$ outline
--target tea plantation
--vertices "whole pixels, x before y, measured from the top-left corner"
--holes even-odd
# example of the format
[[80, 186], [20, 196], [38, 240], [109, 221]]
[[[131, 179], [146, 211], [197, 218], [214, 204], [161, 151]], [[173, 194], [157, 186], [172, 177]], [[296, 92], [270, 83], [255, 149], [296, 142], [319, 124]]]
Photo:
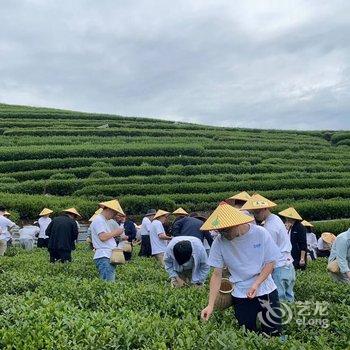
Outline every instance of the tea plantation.
[[[326, 262], [323, 258], [310, 263], [307, 271], [298, 273], [295, 291], [298, 302], [291, 307], [293, 318], [284, 327], [287, 338], [284, 343], [277, 339], [267, 339], [256, 334], [244, 334], [237, 324], [231, 309], [222, 312], [216, 311], [213, 317], [206, 323], [199, 319], [200, 310], [207, 304], [208, 285], [202, 289], [195, 288], [175, 289], [170, 288], [166, 273], [158, 266], [155, 260], [136, 257], [131, 263], [117, 267], [117, 283], [109, 284], [98, 279], [97, 272], [92, 261], [92, 252], [85, 244], [81, 244], [73, 255], [73, 262], [69, 264], [49, 264], [46, 250], [37, 249], [31, 252], [26, 252], [17, 248], [12, 248], [5, 257], [0, 260], [0, 349], [28, 350], [47, 349], [191, 349], [283, 349], [290, 350], [313, 349], [348, 349], [350, 338], [350, 286], [335, 284], [325, 272]], [[327, 303], [324, 309], [316, 307], [322, 302]]]
[[140, 215], [151, 207], [171, 210], [181, 206], [190, 211], [210, 211], [222, 200], [239, 191], [258, 192], [278, 203], [278, 211], [292, 204], [306, 220], [316, 222], [316, 233], [326, 230], [338, 233], [349, 227], [350, 199], [350, 133], [326, 131], [308, 132], [222, 128], [144, 118], [127, 118], [113, 115], [91, 114], [52, 109], [0, 104], [0, 200], [16, 217], [25, 212], [34, 219], [44, 206], [57, 211], [74, 205], [87, 219], [95, 211], [97, 201], [118, 198], [127, 214]]

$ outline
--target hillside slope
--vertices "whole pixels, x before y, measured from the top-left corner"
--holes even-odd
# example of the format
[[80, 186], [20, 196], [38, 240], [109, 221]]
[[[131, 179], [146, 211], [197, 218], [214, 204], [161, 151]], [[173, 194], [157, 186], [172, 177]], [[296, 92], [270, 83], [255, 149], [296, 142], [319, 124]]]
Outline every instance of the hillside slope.
[[44, 205], [58, 211], [67, 206], [77, 206], [87, 219], [95, 209], [98, 201], [117, 197], [128, 214], [141, 214], [151, 207], [171, 210], [178, 206], [182, 206], [189, 210], [212, 210], [218, 202], [239, 191], [258, 192], [279, 203], [278, 210], [293, 204], [307, 220], [319, 220], [347, 218], [350, 212], [350, 148], [347, 144], [348, 132], [308, 132], [223, 128], [142, 118], [130, 118], [110, 115], [92, 114], [45, 108], [6, 105], [0, 104], [0, 201], [16, 213], [27, 212], [34, 218]]

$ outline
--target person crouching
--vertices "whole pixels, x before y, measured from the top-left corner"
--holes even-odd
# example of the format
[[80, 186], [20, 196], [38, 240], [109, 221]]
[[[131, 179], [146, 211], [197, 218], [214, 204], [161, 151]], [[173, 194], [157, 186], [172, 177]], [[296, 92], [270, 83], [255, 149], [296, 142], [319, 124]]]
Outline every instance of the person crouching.
[[207, 254], [201, 240], [195, 237], [185, 237], [176, 237], [171, 240], [166, 249], [164, 257], [165, 269], [171, 279], [172, 286], [177, 287], [181, 287], [188, 285], [202, 286], [207, 278], [210, 268], [207, 262]]

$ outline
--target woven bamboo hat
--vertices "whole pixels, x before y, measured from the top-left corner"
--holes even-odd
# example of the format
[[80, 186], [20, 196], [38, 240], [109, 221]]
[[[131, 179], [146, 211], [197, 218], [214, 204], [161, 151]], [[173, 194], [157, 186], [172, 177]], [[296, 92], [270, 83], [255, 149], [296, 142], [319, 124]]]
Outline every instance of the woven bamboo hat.
[[226, 199], [230, 200], [236, 200], [245, 201], [245, 202], [249, 200], [251, 197], [247, 192], [243, 191], [235, 195], [233, 195], [233, 196]]
[[327, 243], [330, 244], [331, 244], [335, 241], [336, 237], [333, 233], [327, 232], [323, 232], [321, 235], [322, 240]]
[[253, 194], [242, 207], [241, 210], [255, 210], [260, 209], [271, 208], [276, 206], [278, 205], [259, 194]]
[[233, 207], [225, 202], [221, 202], [219, 205], [204, 223], [199, 230], [205, 231], [214, 230], [218, 230], [232, 227], [251, 222], [255, 219], [243, 213], [239, 210]]
[[106, 201], [108, 202], [103, 202], [99, 203], [99, 206], [102, 208], [108, 208], [114, 210], [114, 211], [123, 215], [125, 215], [125, 214], [123, 210], [120, 205], [119, 201], [115, 199], [114, 200]]
[[170, 213], [166, 211], [162, 210], [158, 210], [154, 216], [153, 220], [154, 220], [160, 217], [167, 215], [171, 214]]
[[300, 223], [305, 227], [314, 227], [311, 223], [305, 220], [304, 220]]
[[52, 214], [53, 212], [52, 210], [48, 208], [44, 208], [39, 214], [39, 216], [42, 216]]
[[97, 215], [101, 214], [103, 209], [101, 208], [99, 208], [99, 209], [95, 211], [95, 212], [91, 218], [89, 220], [91, 223], [97, 216]]
[[172, 214], [177, 215], [189, 215], [184, 209], [180, 207], [181, 208], [176, 209]]
[[80, 218], [82, 218], [82, 217], [75, 208], [68, 208], [70, 209], [63, 210], [63, 212], [70, 213], [75, 215]]
[[287, 218], [291, 218], [292, 219], [301, 221], [303, 220], [301, 216], [299, 214], [293, 207], [290, 207], [286, 209], [278, 213], [278, 214]]
[[12, 216], [10, 215], [12, 214], [7, 211], [5, 211], [3, 215], [6, 216]]

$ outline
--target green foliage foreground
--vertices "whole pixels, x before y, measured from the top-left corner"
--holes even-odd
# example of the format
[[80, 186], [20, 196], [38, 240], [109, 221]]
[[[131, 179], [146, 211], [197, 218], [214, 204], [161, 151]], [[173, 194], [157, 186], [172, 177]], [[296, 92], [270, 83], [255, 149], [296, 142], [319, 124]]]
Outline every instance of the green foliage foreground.
[[[200, 309], [207, 303], [208, 286], [202, 290], [191, 288], [180, 290], [169, 288], [166, 274], [153, 259], [142, 259], [137, 257], [129, 264], [117, 268], [117, 283], [109, 284], [98, 279], [97, 272], [92, 260], [92, 253], [83, 243], [73, 255], [74, 261], [70, 264], [49, 264], [47, 251], [37, 249], [32, 252], [26, 252], [18, 248], [9, 249], [6, 257], [0, 259], [0, 349], [24, 349], [29, 350], [48, 349], [211, 349], [349, 349], [350, 334], [350, 286], [335, 284], [325, 272], [326, 260], [320, 260], [310, 263], [307, 271], [298, 274], [296, 288], [296, 300], [311, 303], [313, 311], [316, 302], [325, 301], [329, 303], [326, 316], [315, 316], [327, 319], [330, 327], [324, 328], [319, 325], [298, 325], [294, 319], [284, 327], [288, 339], [283, 343], [278, 339], [267, 339], [255, 334], [244, 334], [232, 316], [232, 310], [216, 313], [209, 322], [203, 323], [199, 318]], [[298, 314], [298, 307], [296, 303], [292, 307], [293, 314]], [[306, 322], [314, 316], [306, 316]]]

